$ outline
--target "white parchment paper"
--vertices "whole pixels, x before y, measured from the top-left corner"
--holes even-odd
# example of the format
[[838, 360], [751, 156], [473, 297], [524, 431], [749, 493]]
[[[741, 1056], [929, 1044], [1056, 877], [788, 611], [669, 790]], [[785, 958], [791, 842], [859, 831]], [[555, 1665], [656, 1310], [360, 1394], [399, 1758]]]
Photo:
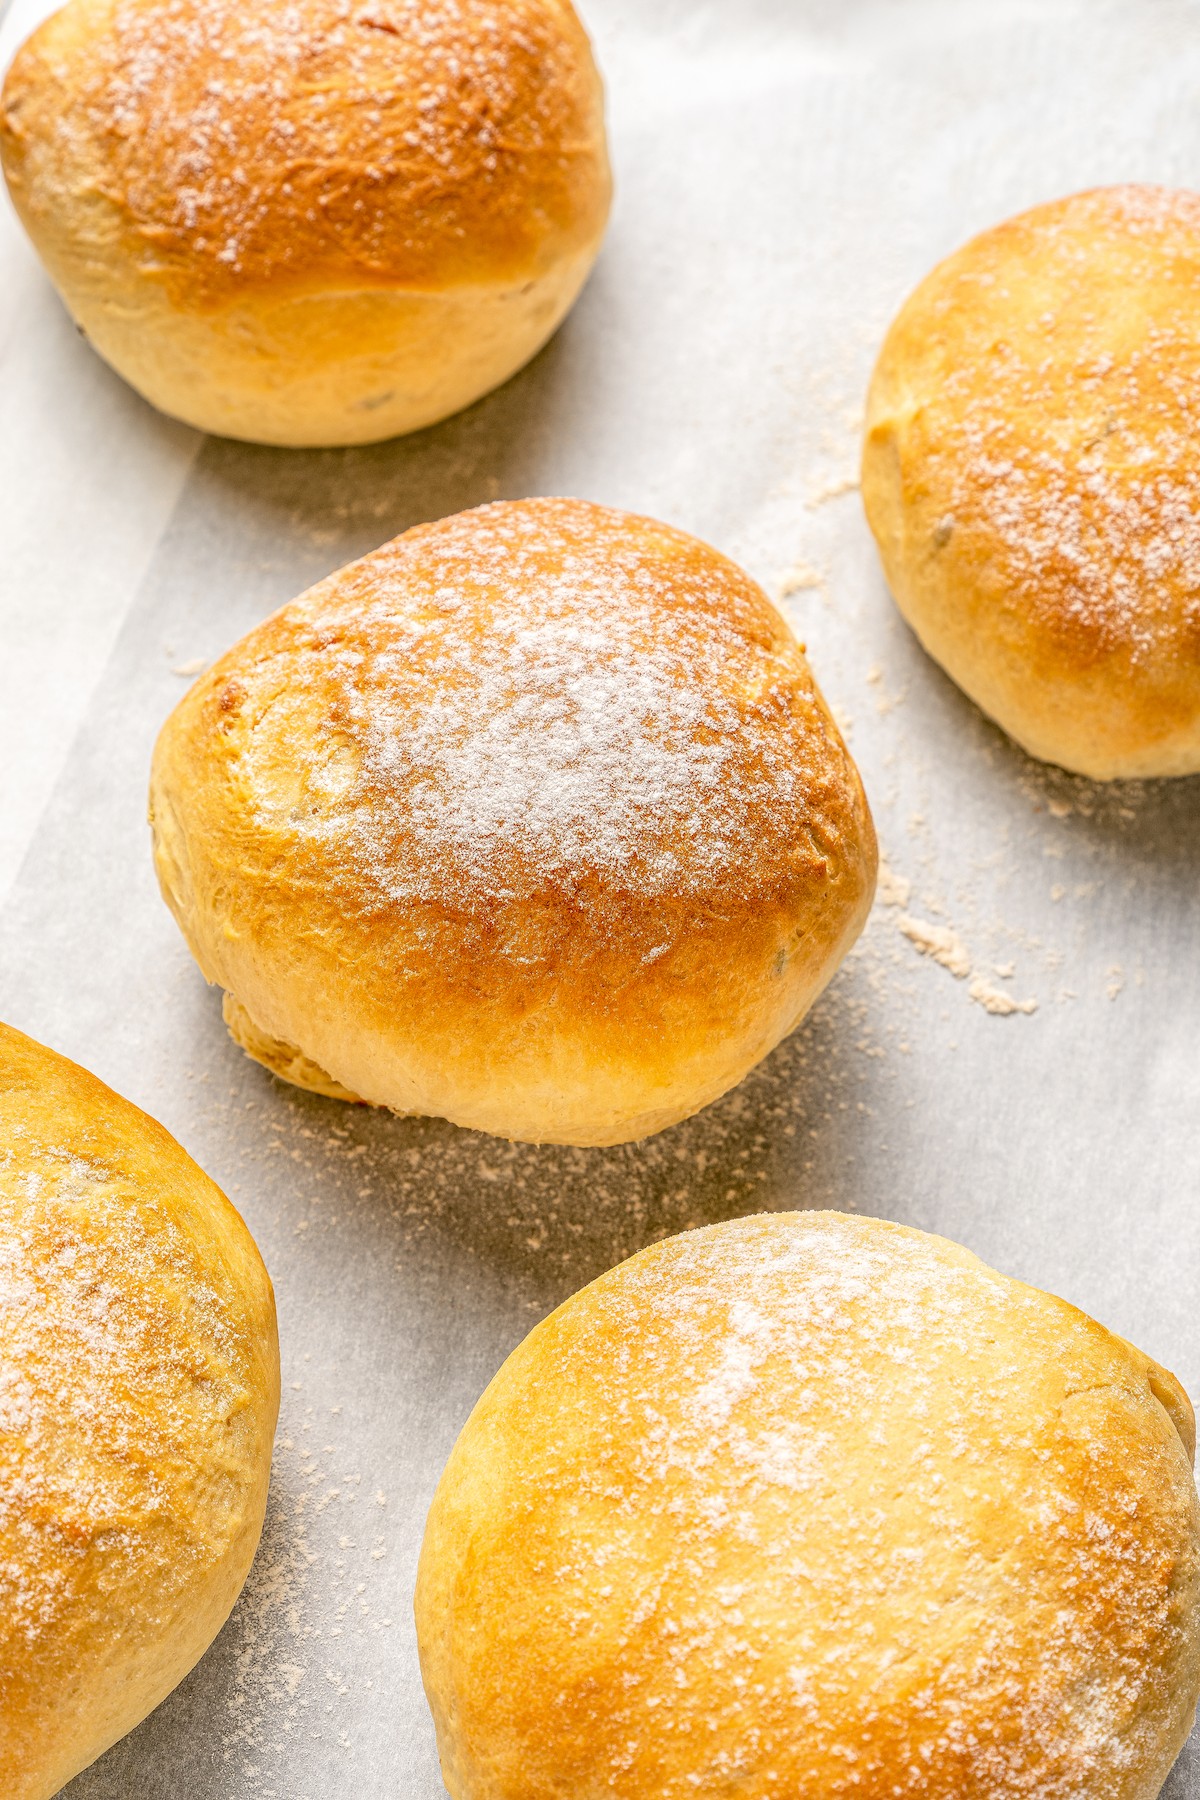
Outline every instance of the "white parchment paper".
[[[883, 1215], [955, 1237], [1002, 1269], [1060, 1292], [1164, 1361], [1200, 1394], [1200, 968], [1200, 782], [1101, 789], [1029, 763], [923, 657], [888, 602], [853, 486], [862, 393], [883, 327], [908, 287], [968, 234], [1025, 205], [1101, 181], [1144, 178], [1200, 187], [1200, 7], [1189, 0], [591, 0], [585, 8], [607, 76], [619, 195], [608, 246], [580, 306], [553, 345], [502, 391], [439, 429], [374, 449], [296, 455], [204, 439], [155, 417], [77, 339], [7, 212], [0, 219], [0, 885], [0, 1015], [74, 1057], [162, 1119], [240, 1205], [270, 1264], [280, 1301], [285, 1395], [267, 1536], [248, 1589], [216, 1647], [160, 1711], [70, 1788], [73, 1800], [434, 1799], [443, 1793], [417, 1671], [410, 1597], [424, 1513], [446, 1454], [477, 1393], [528, 1327], [583, 1282], [657, 1235], [756, 1208], [835, 1206]], [[186, 676], [307, 583], [412, 524], [494, 497], [573, 493], [658, 515], [716, 542], [786, 600], [863, 769], [891, 871], [868, 936], [809, 1023], [734, 1094], [690, 1123], [639, 1146], [588, 1152], [511, 1146], [428, 1121], [398, 1121], [285, 1090], [236, 1051], [154, 888], [143, 809], [150, 745]], [[973, 970], [963, 981], [917, 948], [903, 919], [949, 931]], [[969, 997], [972, 981], [1038, 1007], [1003, 1018]], [[0, 30], [7, 53], [46, 5], [18, 0]], [[1200, 1800], [1200, 1755], [1189, 1753], [1165, 1792]]]

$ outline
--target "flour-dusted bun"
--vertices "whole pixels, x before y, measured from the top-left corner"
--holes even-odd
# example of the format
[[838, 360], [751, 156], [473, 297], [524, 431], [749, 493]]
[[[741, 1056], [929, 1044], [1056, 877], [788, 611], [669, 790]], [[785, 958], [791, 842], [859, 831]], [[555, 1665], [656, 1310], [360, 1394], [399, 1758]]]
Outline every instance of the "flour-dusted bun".
[[452, 1454], [430, 1509], [415, 1605], [422, 1669], [452, 1800], [942, 1800], [1154, 1800], [1189, 1730], [1200, 1685], [1200, 1510], [1192, 1477], [1193, 1411], [1176, 1380], [1067, 1303], [996, 1274], [946, 1240], [876, 1221], [830, 1214], [780, 1214], [721, 1224], [653, 1246], [570, 1299], [516, 1349], [479, 1401]]
[[981, 235], [934, 270], [904, 305], [884, 344], [870, 392], [863, 472], [864, 503], [896, 601], [924, 645], [966, 692], [1031, 754], [1098, 779], [1182, 775], [1200, 771], [1200, 452], [1200, 195], [1130, 185], [1084, 193], [1031, 211]]
[[787, 625], [748, 576], [703, 543], [649, 520], [568, 499], [502, 503], [416, 528], [320, 584], [245, 638], [194, 686], [164, 727], [155, 756], [151, 803], [159, 882], [206, 976], [227, 990], [226, 1020], [246, 1050], [290, 1081], [518, 1139], [604, 1145], [643, 1136], [687, 1116], [731, 1087], [799, 1021], [861, 929], [874, 891], [876, 843], [858, 775]]
[[250, 1235], [232, 1206], [167, 1132], [84, 1070], [0, 1025], [0, 1791], [7, 1800], [46, 1800], [152, 1710], [195, 1664], [226, 1620], [251, 1565], [264, 1517], [279, 1389], [275, 1310], [270, 1282]]
[[544, 344], [574, 302], [599, 249], [610, 198], [601, 86], [585, 34], [568, 0], [72, 0], [27, 42], [9, 71], [0, 106], [0, 153], [15, 205], [69, 308], [98, 351], [157, 407], [201, 429], [274, 445], [328, 445], [370, 442], [439, 421], [503, 382]]

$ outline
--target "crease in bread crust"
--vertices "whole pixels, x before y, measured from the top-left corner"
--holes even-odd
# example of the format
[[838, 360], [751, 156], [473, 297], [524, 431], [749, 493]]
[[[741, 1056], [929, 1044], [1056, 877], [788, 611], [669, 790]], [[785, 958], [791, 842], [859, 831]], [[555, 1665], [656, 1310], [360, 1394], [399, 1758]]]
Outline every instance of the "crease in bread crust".
[[230, 1035], [245, 1053], [276, 1077], [292, 1085], [324, 1097], [360, 1104], [369, 1104], [338, 1082], [296, 1046], [272, 1036], [261, 1029], [235, 995], [227, 991], [223, 994], [222, 1015]]

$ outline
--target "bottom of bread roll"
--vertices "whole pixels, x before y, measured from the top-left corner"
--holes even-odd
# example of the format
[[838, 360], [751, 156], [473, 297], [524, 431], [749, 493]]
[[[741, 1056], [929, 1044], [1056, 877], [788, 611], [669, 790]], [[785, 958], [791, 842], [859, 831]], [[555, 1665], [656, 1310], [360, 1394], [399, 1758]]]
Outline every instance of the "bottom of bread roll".
[[244, 441], [295, 448], [370, 444], [428, 427], [450, 417], [507, 381], [545, 345], [578, 297], [598, 248], [590, 242], [582, 252], [525, 280], [425, 292], [385, 287], [248, 298], [214, 312], [176, 305], [157, 283], [78, 268], [68, 250], [47, 246], [49, 266], [76, 322], [100, 355], [157, 409], [199, 430]]
[[[325, 1097], [388, 1112], [399, 1118], [444, 1118], [464, 1129], [485, 1130], [514, 1142], [561, 1143], [587, 1147], [606, 1147], [627, 1142], [635, 1142], [682, 1122], [716, 1100], [740, 1079], [744, 1070], [689, 1098], [686, 1104], [674, 1104], [633, 1114], [614, 1111], [588, 1114], [585, 1125], [574, 1124], [567, 1130], [547, 1129], [539, 1118], [509, 1130], [505, 1118], [483, 1124], [453, 1114], [448, 1107], [431, 1104], [402, 1106], [367, 1097], [342, 1083], [296, 1044], [274, 1035], [258, 1024], [238, 996], [224, 989], [222, 1007], [224, 1021], [234, 1042], [251, 1058], [275, 1077], [299, 1089]], [[511, 1105], [511, 1091], [506, 1090], [505, 1105]], [[802, 1020], [796, 1019], [785, 1036]], [[769, 1045], [760, 1054], [775, 1046]]]

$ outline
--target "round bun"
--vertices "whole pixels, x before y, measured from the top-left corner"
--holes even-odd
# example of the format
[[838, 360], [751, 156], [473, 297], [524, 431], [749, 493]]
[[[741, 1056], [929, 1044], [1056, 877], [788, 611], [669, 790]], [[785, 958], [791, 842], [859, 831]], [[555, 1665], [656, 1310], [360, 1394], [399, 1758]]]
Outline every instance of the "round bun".
[[446, 418], [508, 378], [545, 343], [574, 301], [598, 252], [610, 201], [601, 86], [586, 36], [568, 0], [94, 0], [70, 0], [18, 52], [0, 101], [0, 154], [14, 203], [72, 314], [99, 352], [156, 407], [208, 432], [286, 446], [364, 444]]
[[263, 1523], [279, 1394], [278, 1354], [272, 1286], [251, 1237], [224, 1196], [162, 1128], [76, 1065], [0, 1025], [0, 1601], [0, 1790], [8, 1800], [46, 1800], [152, 1710], [194, 1665], [223, 1625], [249, 1570]]
[[926, 648], [968, 694], [1032, 755], [1098, 779], [1183, 775], [1200, 771], [1200, 318], [1200, 196], [1147, 187], [1117, 187], [1085, 193], [1038, 208], [979, 236], [933, 271], [902, 308], [883, 347], [870, 391], [863, 473], [864, 501], [896, 602]]
[[858, 776], [787, 625], [748, 576], [703, 543], [658, 523], [569, 499], [500, 503], [417, 528], [327, 579], [245, 638], [194, 686], [164, 727], [154, 759], [151, 808], [160, 885], [208, 979], [227, 989], [230, 1029], [249, 1052], [292, 1082], [518, 1139], [604, 1145], [643, 1136], [689, 1115], [731, 1087], [798, 1022], [861, 929], [874, 889], [876, 843]]
[[832, 1214], [783, 1214], [725, 1223], [653, 1246], [576, 1295], [526, 1338], [483, 1395], [455, 1447], [431, 1506], [415, 1604], [422, 1669], [452, 1800], [557, 1800], [566, 1795], [667, 1800], [1153, 1800], [1187, 1735], [1200, 1685], [1200, 1513], [1191, 1472], [1192, 1408], [1172, 1376], [1066, 1303], [995, 1274], [954, 1244], [894, 1225]]

